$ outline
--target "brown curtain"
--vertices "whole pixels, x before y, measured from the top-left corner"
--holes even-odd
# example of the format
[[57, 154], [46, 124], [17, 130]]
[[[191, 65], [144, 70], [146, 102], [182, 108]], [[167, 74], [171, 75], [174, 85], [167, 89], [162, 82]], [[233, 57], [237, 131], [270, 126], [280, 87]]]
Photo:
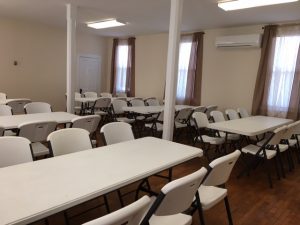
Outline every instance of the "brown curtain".
[[267, 104], [269, 88], [271, 80], [273, 63], [274, 59], [275, 45], [276, 39], [275, 41], [278, 25], [269, 25], [264, 28], [264, 32], [263, 36], [262, 45], [261, 56], [258, 71], [253, 99], [252, 110], [252, 115], [267, 115]]
[[292, 88], [289, 106], [287, 117], [287, 118], [295, 120], [299, 120], [300, 118], [300, 46], [299, 44], [298, 53], [296, 64], [295, 73]]
[[117, 57], [116, 59], [117, 52], [117, 48], [119, 43], [119, 39], [113, 39], [112, 53], [111, 68], [111, 79], [110, 92], [114, 94], [116, 93], [116, 85], [115, 83], [116, 79], [117, 67], [116, 69], [117, 63]]
[[193, 34], [192, 46], [191, 49], [189, 65], [187, 80], [186, 94], [185, 103], [183, 104], [190, 105], [200, 105], [201, 97], [201, 91], [202, 75], [203, 53], [203, 39], [204, 33], [202, 32], [198, 32]]
[[135, 95], [135, 39], [136, 38], [132, 37], [128, 39], [128, 61], [127, 66], [126, 85], [126, 92], [127, 96], [132, 97], [136, 96]]

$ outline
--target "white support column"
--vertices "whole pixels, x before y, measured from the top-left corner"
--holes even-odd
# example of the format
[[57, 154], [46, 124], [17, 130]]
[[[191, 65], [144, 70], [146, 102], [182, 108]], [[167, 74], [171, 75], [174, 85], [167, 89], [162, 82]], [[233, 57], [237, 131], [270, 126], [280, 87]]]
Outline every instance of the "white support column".
[[182, 15], [183, 4], [184, 0], [171, 0], [171, 4], [170, 23], [169, 30], [168, 53], [167, 66], [166, 77], [165, 100], [164, 116], [163, 131], [163, 139], [172, 140], [173, 138], [174, 121], [175, 107], [174, 109], [175, 104], [177, 84], [178, 70], [179, 47], [180, 39], [180, 31]]
[[67, 59], [66, 63], [67, 67], [66, 69], [67, 75], [67, 88], [66, 86], [67, 92], [67, 112], [72, 113], [74, 112], [75, 90], [76, 66], [77, 68], [76, 57], [76, 24], [77, 10], [77, 6], [75, 6], [71, 4], [66, 4], [67, 14]]

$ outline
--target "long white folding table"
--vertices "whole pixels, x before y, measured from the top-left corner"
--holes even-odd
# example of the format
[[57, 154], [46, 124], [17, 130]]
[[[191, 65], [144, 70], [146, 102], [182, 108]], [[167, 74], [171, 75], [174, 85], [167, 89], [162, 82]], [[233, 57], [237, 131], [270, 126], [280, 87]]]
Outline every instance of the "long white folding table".
[[265, 133], [265, 132], [272, 131], [277, 128], [284, 125], [288, 124], [292, 122], [292, 120], [288, 119], [264, 116], [253, 116], [234, 120], [230, 120], [222, 122], [212, 123], [208, 125], [208, 128], [212, 129], [226, 132], [239, 134], [247, 136], [253, 136]]
[[2, 127], [6, 129], [11, 129], [18, 128], [18, 124], [19, 125], [26, 122], [43, 121], [55, 121], [58, 123], [67, 123], [71, 122], [71, 120], [78, 117], [79, 116], [70, 113], [64, 112], [53, 112], [49, 113], [45, 113], [27, 114], [18, 115], [4, 116], [0, 116], [0, 127]]
[[[148, 114], [152, 114], [162, 112], [164, 109], [164, 105], [160, 105], [158, 106], [140, 106], [128, 107], [124, 107], [122, 108], [124, 111], [137, 113], [140, 114], [144, 114], [144, 115]], [[194, 108], [194, 106], [184, 105], [175, 105], [175, 111], [179, 111], [186, 108]]]
[[201, 149], [156, 138], [149, 137], [139, 139], [61, 156], [3, 168], [0, 169], [0, 224], [27, 224], [33, 222], [110, 192], [147, 177], [202, 155]]
[[0, 106], [1, 104], [4, 105], [11, 101], [18, 101], [29, 100], [30, 102], [30, 99], [26, 98], [17, 98], [13, 99], [0, 99]]

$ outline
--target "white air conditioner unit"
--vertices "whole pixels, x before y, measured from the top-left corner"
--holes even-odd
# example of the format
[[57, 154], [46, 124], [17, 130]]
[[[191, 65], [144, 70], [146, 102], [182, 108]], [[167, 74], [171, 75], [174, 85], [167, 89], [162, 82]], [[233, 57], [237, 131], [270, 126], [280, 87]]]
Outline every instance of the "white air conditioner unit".
[[251, 34], [247, 35], [241, 35], [229, 36], [225, 36], [217, 37], [215, 43], [217, 48], [224, 48], [251, 47], [260, 47], [261, 45], [261, 38], [262, 38], [261, 34]]

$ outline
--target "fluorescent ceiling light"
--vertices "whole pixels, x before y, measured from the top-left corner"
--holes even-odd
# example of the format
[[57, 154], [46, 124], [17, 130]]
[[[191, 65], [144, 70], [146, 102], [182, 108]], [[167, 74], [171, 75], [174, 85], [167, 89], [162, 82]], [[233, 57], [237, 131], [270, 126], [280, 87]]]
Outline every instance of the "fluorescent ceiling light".
[[101, 29], [113, 27], [122, 26], [126, 24], [121, 22], [120, 22], [115, 19], [110, 19], [108, 20], [92, 22], [87, 22], [87, 26], [95, 29]]
[[220, 2], [218, 3], [218, 7], [219, 7], [226, 11], [242, 9], [256, 7], [270, 5], [280, 4], [294, 2], [299, 1], [297, 0], [234, 0], [230, 1], [226, 1]]

